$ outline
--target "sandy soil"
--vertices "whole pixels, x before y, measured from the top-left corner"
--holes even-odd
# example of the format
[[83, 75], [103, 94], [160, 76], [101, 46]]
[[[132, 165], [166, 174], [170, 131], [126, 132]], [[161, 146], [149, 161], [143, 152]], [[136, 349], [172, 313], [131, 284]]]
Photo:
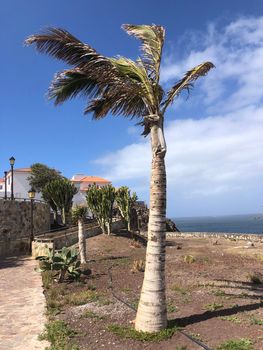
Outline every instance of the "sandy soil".
[[[177, 238], [167, 240], [167, 257], [166, 274], [168, 313], [169, 319], [179, 326], [183, 327], [184, 332], [200, 340], [212, 349], [216, 349], [219, 344], [230, 339], [248, 338], [253, 341], [254, 349], [259, 350], [263, 349], [263, 285], [250, 283], [250, 274], [262, 273], [263, 261], [262, 245], [257, 245], [250, 247], [246, 241], [234, 241], [196, 238]], [[75, 306], [64, 305], [63, 312], [56, 317], [67, 321], [73, 329], [81, 335], [74, 340], [85, 349], [93, 350], [102, 349], [134, 350], [149, 349], [175, 350], [178, 346], [186, 346], [187, 350], [202, 349], [188, 338], [178, 331], [169, 339], [160, 343], [144, 342], [121, 338], [109, 332], [106, 327], [111, 324], [116, 324], [128, 326], [135, 317], [135, 311], [115, 299], [109, 287], [109, 280], [108, 269], [111, 268], [114, 290], [117, 296], [126, 303], [136, 308], [143, 279], [143, 272], [131, 272], [132, 267], [135, 260], [145, 259], [145, 248], [143, 244], [138, 244], [134, 247], [132, 240], [124, 236], [105, 236], [101, 235], [87, 240], [87, 248], [92, 274], [84, 284], [69, 283], [66, 287], [71, 292], [84, 290], [91, 287], [103, 296], [104, 303], [94, 301], [85, 305]], [[88, 309], [93, 317], [82, 317]]]

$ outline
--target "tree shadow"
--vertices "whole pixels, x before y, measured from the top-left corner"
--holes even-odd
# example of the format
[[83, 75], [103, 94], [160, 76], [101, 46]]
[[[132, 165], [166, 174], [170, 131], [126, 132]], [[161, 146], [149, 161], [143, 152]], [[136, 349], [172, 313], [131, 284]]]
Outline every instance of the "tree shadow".
[[[233, 283], [237, 284], [241, 284], [243, 286], [255, 286], [255, 284], [251, 282], [245, 281], [228, 280], [226, 280], [228, 279], [215, 279], [215, 281], [222, 282]], [[261, 286], [263, 287], [262, 283]]]
[[146, 247], [147, 243], [147, 238], [139, 234], [134, 232], [130, 232], [126, 230], [121, 230], [117, 232], [116, 235], [122, 237], [137, 241], [145, 247]]
[[258, 302], [258, 303], [239, 306], [234, 306], [230, 308], [213, 311], [205, 311], [204, 313], [200, 314], [195, 314], [190, 316], [177, 318], [175, 319], [170, 320], [169, 322], [172, 326], [176, 326], [183, 327], [205, 321], [211, 319], [215, 317], [226, 316], [230, 316], [236, 314], [240, 312], [249, 311], [253, 311], [263, 307], [263, 302]]
[[28, 256], [13, 256], [9, 257], [1, 257], [0, 260], [0, 269], [11, 268], [18, 267], [16, 266], [21, 266], [26, 259], [30, 259], [30, 257]]
[[98, 261], [105, 261], [110, 260], [108, 261], [115, 260], [119, 260], [128, 259], [131, 257], [127, 256], [105, 256], [107, 257], [103, 257], [95, 260]]

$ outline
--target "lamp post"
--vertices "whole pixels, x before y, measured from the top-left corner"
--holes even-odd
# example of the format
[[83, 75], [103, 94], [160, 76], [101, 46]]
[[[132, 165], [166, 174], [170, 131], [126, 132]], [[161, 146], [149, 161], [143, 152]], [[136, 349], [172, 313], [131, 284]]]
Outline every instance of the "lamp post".
[[4, 178], [5, 182], [5, 192], [4, 199], [7, 200], [7, 171], [4, 171], [4, 176], [5, 174]]
[[31, 218], [30, 225], [30, 243], [29, 250], [31, 254], [32, 252], [32, 243], [34, 239], [34, 231], [33, 214], [33, 210], [35, 194], [36, 193], [34, 189], [32, 188], [28, 191], [28, 195], [30, 200], [30, 214]]
[[9, 160], [11, 168], [11, 200], [14, 200], [14, 194], [13, 179], [13, 171], [15, 160], [16, 159], [12, 156]]

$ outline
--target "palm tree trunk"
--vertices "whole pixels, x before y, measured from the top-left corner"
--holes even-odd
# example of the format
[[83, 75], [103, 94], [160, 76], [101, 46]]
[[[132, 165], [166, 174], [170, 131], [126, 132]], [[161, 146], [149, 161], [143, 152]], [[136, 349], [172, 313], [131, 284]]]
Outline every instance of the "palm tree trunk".
[[84, 220], [80, 219], [78, 221], [78, 240], [79, 246], [80, 260], [82, 264], [85, 264], [87, 260], [86, 253], [86, 240], [85, 238], [83, 226], [84, 226], [83, 221]]
[[61, 214], [62, 224], [65, 225], [66, 225], [66, 219], [65, 210], [64, 206], [61, 210]]
[[107, 234], [110, 235], [111, 233], [111, 226], [110, 222], [107, 222], [106, 225]]
[[164, 138], [162, 132], [159, 127], [153, 127], [151, 131], [152, 150], [153, 154], [152, 162], [151, 177], [150, 202], [150, 208], [148, 230], [148, 240], [146, 252], [146, 260], [144, 278], [135, 324], [135, 330], [154, 333], [159, 331], [167, 327], [167, 317], [165, 287], [165, 250], [166, 228], [166, 183], [165, 156], [166, 148]]

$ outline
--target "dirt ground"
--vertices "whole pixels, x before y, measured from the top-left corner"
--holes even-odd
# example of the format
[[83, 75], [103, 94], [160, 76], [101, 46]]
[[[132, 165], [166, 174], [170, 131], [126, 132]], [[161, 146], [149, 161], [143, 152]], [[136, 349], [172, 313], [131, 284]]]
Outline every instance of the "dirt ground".
[[[226, 340], [234, 339], [247, 338], [253, 342], [254, 349], [263, 350], [263, 285], [251, 283], [250, 275], [262, 272], [263, 262], [262, 244], [258, 243], [253, 248], [245, 241], [232, 241], [224, 239], [217, 240], [204, 238], [183, 238], [169, 239], [167, 243], [166, 276], [167, 292], [168, 318], [180, 327], [185, 333], [207, 345], [211, 349], [215, 349]], [[135, 311], [113, 297], [109, 284], [109, 278], [108, 269], [111, 268], [112, 278], [112, 284], [117, 297], [136, 309], [143, 278], [143, 272], [131, 272], [134, 261], [145, 258], [145, 248], [143, 244], [133, 244], [130, 238], [123, 236], [110, 236], [100, 235], [87, 240], [88, 265], [93, 273], [82, 283], [75, 283], [64, 284], [64, 294], [73, 293], [78, 294], [88, 289], [94, 292], [94, 298], [87, 303], [77, 302], [63, 304], [61, 311], [56, 317], [67, 322], [78, 334], [73, 340], [82, 348], [86, 350], [110, 349], [127, 350], [157, 349], [170, 350], [182, 349], [193, 350], [203, 349], [178, 331], [169, 339], [158, 343], [124, 339], [108, 331], [108, 326], [114, 324], [125, 326], [131, 326], [130, 321], [135, 319]]]

